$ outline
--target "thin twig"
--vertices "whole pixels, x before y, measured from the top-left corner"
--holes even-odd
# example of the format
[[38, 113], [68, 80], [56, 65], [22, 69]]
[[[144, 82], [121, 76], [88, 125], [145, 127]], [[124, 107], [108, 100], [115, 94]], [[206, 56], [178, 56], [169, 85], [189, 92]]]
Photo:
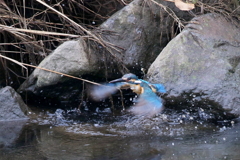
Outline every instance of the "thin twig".
[[8, 57], [4, 56], [0, 54], [0, 57], [4, 58], [15, 63], [19, 65], [25, 69], [26, 69], [27, 72], [27, 67], [24, 66], [23, 63], [17, 61]]
[[81, 101], [78, 107], [79, 112], [81, 112], [82, 104], [83, 106], [84, 93], [85, 87], [85, 83], [83, 81], [82, 86], [81, 99]]
[[21, 66], [27, 70], [28, 69], [24, 66], [27, 66], [39, 69], [50, 72], [54, 73], [68, 77], [75, 79], [76, 79], [86, 82], [97, 85], [101, 85], [101, 84], [91, 81], [77, 77], [66, 74], [59, 72], [55, 71], [40, 67], [24, 63], [16, 61], [16, 60], [9, 58], [0, 54], [0, 57], [4, 58], [13, 62]]
[[174, 11], [173, 12], [170, 8], [159, 3], [154, 0], [150, 0], [151, 2], [159, 6], [165, 10], [179, 25], [179, 28], [184, 28], [184, 26], [181, 21], [177, 16]]
[[121, 89], [119, 89], [120, 92], [122, 105], [123, 109], [122, 109], [124, 112], [125, 108], [124, 101], [123, 94]]
[[1, 25], [0, 23], [0, 28], [2, 28], [4, 30], [11, 32], [25, 32], [34, 34], [43, 35], [50, 35], [61, 36], [76, 37], [80, 37], [80, 35], [67, 34], [63, 33], [51, 32], [47, 31], [43, 31], [28, 29], [24, 29], [12, 27], [4, 25]]
[[65, 15], [53, 8], [44, 2], [40, 0], [35, 0], [38, 2], [50, 9], [57, 13], [58, 14], [62, 17], [69, 21], [71, 23], [78, 27], [89, 35], [98, 40], [101, 45], [105, 47], [105, 44], [104, 44], [102, 39], [100, 39], [95, 35], [83, 27], [72, 20]]

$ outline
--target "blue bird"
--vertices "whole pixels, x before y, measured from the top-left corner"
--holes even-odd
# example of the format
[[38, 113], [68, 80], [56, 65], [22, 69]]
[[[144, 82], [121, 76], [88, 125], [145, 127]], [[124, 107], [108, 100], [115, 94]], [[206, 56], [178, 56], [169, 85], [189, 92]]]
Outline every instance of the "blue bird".
[[162, 100], [153, 92], [152, 87], [149, 86], [149, 84], [143, 81], [142, 80], [140, 84], [141, 90], [141, 95], [140, 93], [138, 100], [137, 98], [137, 102], [135, 106], [131, 107], [130, 111], [137, 115], [153, 116], [158, 113], [162, 111], [163, 109], [163, 107]]
[[[129, 73], [127, 74], [126, 74], [121, 78], [114, 80], [113, 80], [108, 83], [115, 83], [116, 86], [117, 85], [121, 86], [121, 89], [128, 88], [132, 89], [136, 94], [141, 94], [141, 89], [140, 84], [143, 82], [147, 84], [155, 94], [157, 92], [162, 93], [166, 93], [165, 87], [161, 84], [151, 84], [150, 82], [140, 79], [138, 79], [138, 78], [135, 74]], [[121, 84], [116, 83], [117, 82], [122, 82]], [[135, 86], [136, 85], [138, 86]]]
[[137, 115], [153, 116], [157, 113], [161, 112], [163, 109], [163, 105], [161, 99], [156, 95], [156, 91], [157, 92], [165, 93], [166, 91], [163, 85], [161, 84], [152, 84], [147, 81], [140, 79], [135, 75], [131, 73], [127, 74], [126, 74], [121, 78], [111, 81], [108, 83], [104, 85], [96, 87], [94, 87], [92, 91], [92, 95], [95, 99], [96, 100], [103, 99], [118, 91], [120, 89], [130, 89], [134, 92], [139, 95], [139, 97], [136, 102], [136, 103], [137, 104], [130, 108], [130, 111]]

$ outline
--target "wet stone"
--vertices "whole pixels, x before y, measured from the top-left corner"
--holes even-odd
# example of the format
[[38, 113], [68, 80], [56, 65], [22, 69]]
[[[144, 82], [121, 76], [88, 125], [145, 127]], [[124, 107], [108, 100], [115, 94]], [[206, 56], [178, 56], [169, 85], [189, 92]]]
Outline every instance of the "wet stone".
[[12, 88], [8, 86], [3, 88], [0, 91], [0, 121], [18, 120], [27, 119], [28, 119], [28, 116], [25, 114], [28, 114], [29, 110], [29, 109], [25, 103], [23, 101], [20, 95]]

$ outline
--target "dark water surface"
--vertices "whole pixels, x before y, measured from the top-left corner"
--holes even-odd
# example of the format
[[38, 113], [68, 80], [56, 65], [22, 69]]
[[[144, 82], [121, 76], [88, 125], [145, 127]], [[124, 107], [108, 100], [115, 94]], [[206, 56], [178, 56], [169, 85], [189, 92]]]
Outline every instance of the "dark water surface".
[[141, 160], [190, 160], [194, 159], [199, 160], [232, 160], [240, 160], [240, 125], [237, 121], [232, 121], [224, 125], [219, 125], [197, 121], [179, 122], [170, 122], [164, 119], [164, 115], [160, 115], [154, 118], [149, 119], [141, 117], [135, 117], [127, 115], [120, 116], [113, 119], [107, 116], [100, 120], [97, 118], [90, 121], [81, 120], [79, 121], [67, 120], [60, 114], [48, 114], [48, 118], [37, 118], [26, 121], [0, 122], [0, 160], [10, 160], [14, 159], [23, 160], [103, 160], [111, 159], [116, 160], [126, 159], [132, 160], [136, 159]]

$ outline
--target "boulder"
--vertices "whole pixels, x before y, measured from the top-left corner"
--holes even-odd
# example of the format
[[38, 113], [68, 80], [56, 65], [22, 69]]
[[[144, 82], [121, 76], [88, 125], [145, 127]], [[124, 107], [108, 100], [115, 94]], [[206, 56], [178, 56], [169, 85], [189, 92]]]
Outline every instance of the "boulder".
[[[35, 69], [34, 71], [23, 84], [19, 87], [18, 91], [23, 95], [28, 95], [29, 101], [31, 103], [36, 103], [41, 105], [45, 105], [58, 106], [58, 108], [60, 103], [64, 105], [67, 103], [79, 103], [79, 94], [81, 93], [82, 85], [82, 81], [70, 78], [51, 72], [39, 69]], [[52, 53], [41, 62], [38, 67], [39, 67], [66, 74], [78, 77], [83, 75], [90, 74], [97, 74], [99, 70], [99, 66], [97, 56], [94, 54], [92, 54], [91, 47], [84, 41], [85, 40], [81, 38], [77, 40], [67, 41], [61, 45]]]
[[[240, 115], [240, 66], [240, 28], [239, 24], [234, 23], [222, 16], [217, 14], [207, 14], [195, 18], [187, 25], [185, 29], [166, 46], [161, 53], [153, 63], [149, 69], [147, 75], [152, 83], [163, 83], [168, 91], [166, 98], [177, 98], [178, 99], [177, 103], [184, 103], [190, 100], [200, 102], [204, 102], [202, 107], [204, 106], [208, 109], [224, 109], [224, 112]], [[211, 102], [212, 105], [207, 105]]]
[[25, 103], [23, 101], [20, 95], [12, 88], [8, 86], [6, 86], [0, 90], [0, 121], [6, 121], [17, 120], [21, 120], [28, 119], [28, 117], [27, 115], [29, 111], [29, 109]]
[[[61, 45], [52, 53], [41, 62], [38, 67], [39, 67], [62, 73], [71, 75], [76, 76], [97, 72], [98, 68], [97, 69], [98, 66], [96, 62], [98, 58], [94, 55], [96, 54], [91, 54], [91, 49], [90, 49], [82, 38], [78, 39], [80, 40], [67, 41], [65, 42]], [[35, 69], [30, 78], [24, 83], [33, 82], [34, 82], [35, 87], [33, 88], [39, 88], [52, 85], [66, 81], [66, 77], [62, 76], [62, 75], [47, 71], [39, 69]]]
[[[143, 0], [134, 0], [134, 1], [113, 15], [98, 28], [104, 31], [112, 31], [110, 32], [103, 32], [101, 35], [104, 40], [118, 46], [121, 52], [112, 49], [112, 53], [117, 61], [122, 63], [132, 72], [136, 74], [140, 73], [142, 68], [148, 68], [155, 59], [159, 54], [162, 49], [164, 48], [171, 38], [169, 36], [171, 32], [170, 26], [174, 26], [174, 21], [164, 9], [150, 1], [147, 2]], [[189, 20], [191, 17], [188, 13], [180, 11], [174, 4], [174, 3], [157, 0], [158, 3], [164, 6], [171, 8], [178, 17]]]

